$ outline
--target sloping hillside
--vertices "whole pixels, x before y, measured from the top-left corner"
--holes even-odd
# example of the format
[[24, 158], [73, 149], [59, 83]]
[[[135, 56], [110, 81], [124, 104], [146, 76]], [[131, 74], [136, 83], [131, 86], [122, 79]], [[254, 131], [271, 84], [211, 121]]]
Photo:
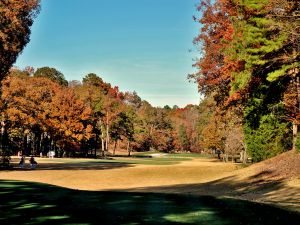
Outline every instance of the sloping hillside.
[[242, 191], [241, 196], [239, 197], [250, 200], [277, 204], [277, 205], [300, 211], [300, 153], [290, 151], [265, 161], [253, 165], [249, 167], [236, 172], [236, 176], [237, 190]]
[[294, 151], [290, 151], [285, 153], [284, 153], [275, 157], [257, 164], [253, 165], [251, 169], [265, 173], [263, 177], [266, 178], [275, 180], [282, 179], [292, 179], [296, 178], [300, 176], [300, 153], [298, 153]]

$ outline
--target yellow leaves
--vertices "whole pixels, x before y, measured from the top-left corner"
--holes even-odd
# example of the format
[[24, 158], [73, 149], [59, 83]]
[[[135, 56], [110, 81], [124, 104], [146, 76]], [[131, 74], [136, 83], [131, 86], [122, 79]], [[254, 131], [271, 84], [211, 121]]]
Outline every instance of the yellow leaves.
[[83, 134], [79, 134], [75, 136], [78, 141], [80, 141], [84, 138]]
[[68, 137], [72, 135], [72, 132], [71, 131], [67, 129], [65, 132], [65, 135]]

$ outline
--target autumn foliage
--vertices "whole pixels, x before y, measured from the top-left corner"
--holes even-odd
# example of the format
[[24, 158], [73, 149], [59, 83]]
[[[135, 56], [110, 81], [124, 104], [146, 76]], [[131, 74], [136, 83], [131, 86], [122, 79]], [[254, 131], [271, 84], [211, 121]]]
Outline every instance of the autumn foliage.
[[[216, 104], [216, 113], [213, 113], [207, 125], [201, 130], [203, 137], [201, 137], [203, 147], [219, 149], [223, 152], [232, 149], [226, 142], [230, 139], [234, 140], [233, 136], [239, 136], [243, 144], [240, 149], [246, 150], [256, 160], [262, 160], [291, 148], [291, 138], [292, 132], [288, 131], [293, 127], [294, 148], [300, 111], [299, 104], [299, 95], [300, 91], [299, 84], [300, 69], [299, 58], [299, 2], [294, 0], [269, 0], [263, 1], [201, 0], [197, 9], [201, 12], [200, 18], [194, 19], [201, 24], [200, 31], [194, 42], [200, 51], [200, 57], [194, 65], [198, 71], [190, 76], [195, 79], [199, 86], [199, 91], [207, 98], [213, 98]], [[222, 129], [222, 121], [228, 121], [235, 124], [235, 117], [239, 118], [239, 123], [231, 129]], [[228, 112], [237, 112], [228, 118]], [[272, 147], [266, 140], [277, 144]], [[231, 137], [230, 132], [237, 133]], [[270, 124], [266, 121], [277, 121]], [[273, 129], [271, 134], [268, 129]]]
[[16, 60], [17, 57], [29, 41], [30, 39], [30, 28], [33, 24], [33, 20], [39, 12], [40, 6], [40, 0], [0, 0], [0, 60], [0, 81], [2, 80], [9, 70], [12, 65]]
[[[45, 155], [50, 151], [55, 151], [57, 156], [106, 157], [111, 154], [115, 155], [116, 150], [125, 149], [130, 156], [131, 151], [144, 151], [155, 150], [167, 152], [182, 151], [199, 151], [196, 127], [198, 114], [197, 106], [189, 105], [185, 108], [171, 107], [160, 108], [152, 106], [138, 96], [136, 92], [120, 92], [118, 87], [105, 82], [97, 74], [89, 74], [84, 77], [82, 83], [78, 81], [72, 81], [66, 87], [63, 74], [58, 74], [56, 69], [46, 67], [35, 70], [31, 67], [23, 70], [12, 68], [10, 74], [2, 83], [1, 113], [2, 129], [2, 148], [8, 149], [14, 153], [21, 150], [23, 154], [40, 154]], [[42, 76], [35, 75], [44, 70], [49, 72]]]

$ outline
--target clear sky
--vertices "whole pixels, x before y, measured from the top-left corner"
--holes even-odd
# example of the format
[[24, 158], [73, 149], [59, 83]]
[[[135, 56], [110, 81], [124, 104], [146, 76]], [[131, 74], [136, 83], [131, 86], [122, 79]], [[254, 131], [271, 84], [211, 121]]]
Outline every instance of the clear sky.
[[87, 74], [92, 72], [98, 74], [105, 81], [119, 87], [121, 91], [136, 91], [142, 99], [149, 101], [153, 106], [176, 105], [183, 107], [187, 104], [198, 104], [200, 99], [196, 84], [187, 81], [187, 75], [195, 70], [192, 67], [195, 51], [188, 51], [193, 48], [192, 40], [196, 36], [198, 27], [191, 17], [196, 13], [195, 5], [198, 0], [42, 0], [42, 9], [32, 28], [31, 40], [14, 65], [23, 68], [30, 65], [36, 68], [44, 66], [54, 67], [63, 73], [67, 80], [81, 80]]

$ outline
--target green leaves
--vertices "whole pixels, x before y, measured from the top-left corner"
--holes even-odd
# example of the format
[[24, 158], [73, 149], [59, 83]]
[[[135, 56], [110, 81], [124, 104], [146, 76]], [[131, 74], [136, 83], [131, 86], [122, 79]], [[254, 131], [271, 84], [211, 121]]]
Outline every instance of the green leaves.
[[300, 62], [296, 62], [290, 65], [284, 65], [282, 66], [278, 69], [272, 72], [267, 74], [267, 80], [271, 82], [273, 82], [277, 80], [283, 76], [287, 75], [289, 70], [293, 69], [300, 68]]
[[240, 3], [240, 5], [244, 7], [248, 10], [255, 10], [259, 11], [263, 10], [266, 5], [268, 2], [268, 0], [242, 0], [238, 2]]
[[246, 139], [247, 148], [248, 152], [255, 162], [267, 159], [285, 151], [287, 151], [291, 146], [287, 143], [291, 142], [290, 124], [284, 121], [280, 121], [276, 115], [272, 114], [262, 115], [260, 119], [258, 127], [255, 129], [248, 123], [245, 124], [244, 128]]
[[63, 86], [68, 86], [68, 81], [67, 81], [62, 73], [54, 68], [46, 67], [42, 67], [37, 69], [33, 76], [36, 77], [44, 77], [49, 79]]
[[245, 71], [238, 73], [233, 73], [232, 76], [233, 74], [232, 80], [230, 93], [231, 95], [235, 93], [237, 91], [245, 87], [248, 83], [251, 77], [251, 72], [245, 70]]

